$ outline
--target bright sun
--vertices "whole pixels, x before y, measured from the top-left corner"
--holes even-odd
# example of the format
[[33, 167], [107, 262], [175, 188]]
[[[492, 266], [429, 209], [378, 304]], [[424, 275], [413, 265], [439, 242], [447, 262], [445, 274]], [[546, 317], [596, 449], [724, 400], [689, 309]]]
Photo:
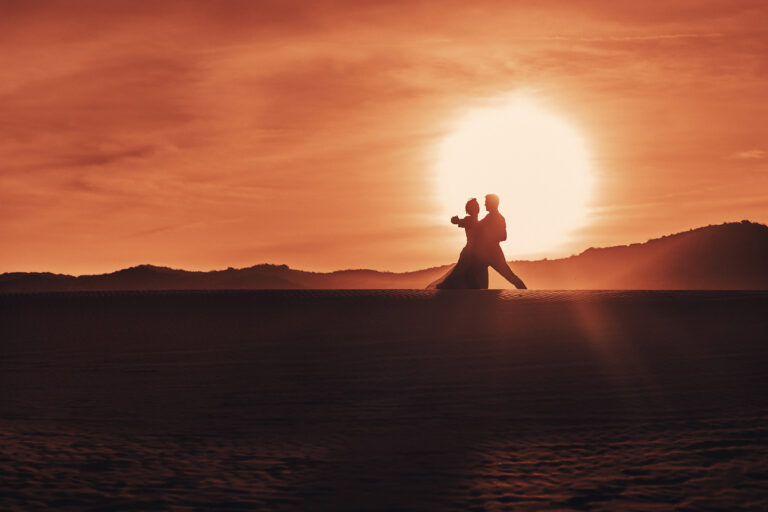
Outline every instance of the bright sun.
[[505, 251], [509, 257], [540, 254], [563, 245], [574, 231], [585, 224], [593, 181], [591, 160], [581, 135], [564, 121], [525, 97], [516, 95], [506, 97], [488, 106], [471, 111], [458, 120], [456, 127], [440, 144], [436, 169], [439, 197], [445, 205], [441, 220], [446, 222], [451, 215], [464, 215], [464, 203], [475, 196], [483, 207], [483, 196], [489, 193], [498, 194], [501, 200], [500, 210], [506, 219], [508, 235]]

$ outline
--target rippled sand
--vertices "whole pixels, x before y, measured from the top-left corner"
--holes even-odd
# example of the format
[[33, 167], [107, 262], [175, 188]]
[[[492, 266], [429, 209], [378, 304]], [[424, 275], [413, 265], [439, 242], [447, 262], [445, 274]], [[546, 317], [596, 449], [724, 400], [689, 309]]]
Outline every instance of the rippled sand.
[[768, 335], [768, 293], [752, 292], [239, 291], [233, 292], [99, 293], [0, 296], [0, 506], [15, 510], [247, 510], [270, 509], [401, 510], [768, 510]]

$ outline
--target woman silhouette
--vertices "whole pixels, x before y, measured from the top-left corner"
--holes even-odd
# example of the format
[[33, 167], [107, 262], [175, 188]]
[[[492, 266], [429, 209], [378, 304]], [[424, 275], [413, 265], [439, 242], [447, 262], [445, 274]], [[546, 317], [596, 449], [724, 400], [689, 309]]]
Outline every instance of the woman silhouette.
[[460, 254], [459, 260], [451, 270], [438, 280], [430, 284], [427, 288], [448, 289], [488, 289], [488, 274], [487, 265], [480, 256], [480, 234], [478, 217], [480, 210], [478, 201], [473, 197], [465, 205], [466, 216], [462, 218], [455, 216], [450, 219], [452, 223], [465, 230], [467, 242]]

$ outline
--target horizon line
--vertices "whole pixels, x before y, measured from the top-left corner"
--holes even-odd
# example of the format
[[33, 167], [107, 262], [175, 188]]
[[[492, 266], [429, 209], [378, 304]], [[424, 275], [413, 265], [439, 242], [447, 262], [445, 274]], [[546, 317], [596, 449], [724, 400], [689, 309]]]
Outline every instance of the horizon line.
[[[142, 263], [100, 273], [71, 274], [44, 270], [32, 271], [2, 271], [0, 275], [17, 274], [47, 274], [76, 277], [100, 276], [137, 268], [148, 267], [178, 271], [207, 273], [214, 272], [236, 271], [265, 266], [278, 267], [284, 267], [289, 270], [317, 274], [330, 274], [344, 272], [374, 272], [386, 274], [404, 274], [421, 272], [450, 266], [454, 263], [437, 265], [411, 270], [400, 271], [382, 270], [371, 268], [347, 268], [324, 271], [314, 270], [306, 270], [294, 267], [286, 263], [273, 263], [265, 262], [243, 267], [233, 267], [206, 269], [187, 269], [149, 263]], [[744, 219], [740, 221], [726, 221], [719, 224], [711, 224], [690, 228], [686, 231], [680, 231], [647, 239], [647, 241], [598, 247], [591, 246], [579, 252], [566, 256], [551, 259], [547, 257], [536, 259], [511, 259], [506, 261], [516, 263], [529, 262], [555, 261], [568, 259], [581, 255], [590, 250], [628, 247], [645, 244], [653, 241], [712, 227], [741, 224], [753, 224], [768, 228], [765, 224]]]

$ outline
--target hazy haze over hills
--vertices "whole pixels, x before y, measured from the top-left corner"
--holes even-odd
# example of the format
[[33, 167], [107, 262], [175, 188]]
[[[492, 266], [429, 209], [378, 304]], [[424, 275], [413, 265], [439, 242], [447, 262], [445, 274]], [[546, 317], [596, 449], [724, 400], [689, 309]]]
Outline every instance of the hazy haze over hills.
[[[512, 262], [512, 267], [530, 288], [547, 289], [768, 289], [768, 226], [744, 221], [698, 228], [636, 244], [604, 248], [591, 248], [577, 255], [562, 259]], [[120, 270], [109, 274], [74, 276], [46, 273], [7, 273], [0, 275], [0, 292], [40, 292], [47, 291], [201, 289], [372, 289], [422, 288], [448, 270], [449, 265], [404, 273], [383, 272], [371, 270], [345, 270], [327, 273], [316, 273], [292, 269], [285, 265], [264, 264], [246, 268], [219, 270], [207, 272], [189, 271], [145, 265]], [[491, 270], [491, 288], [510, 287]]]

